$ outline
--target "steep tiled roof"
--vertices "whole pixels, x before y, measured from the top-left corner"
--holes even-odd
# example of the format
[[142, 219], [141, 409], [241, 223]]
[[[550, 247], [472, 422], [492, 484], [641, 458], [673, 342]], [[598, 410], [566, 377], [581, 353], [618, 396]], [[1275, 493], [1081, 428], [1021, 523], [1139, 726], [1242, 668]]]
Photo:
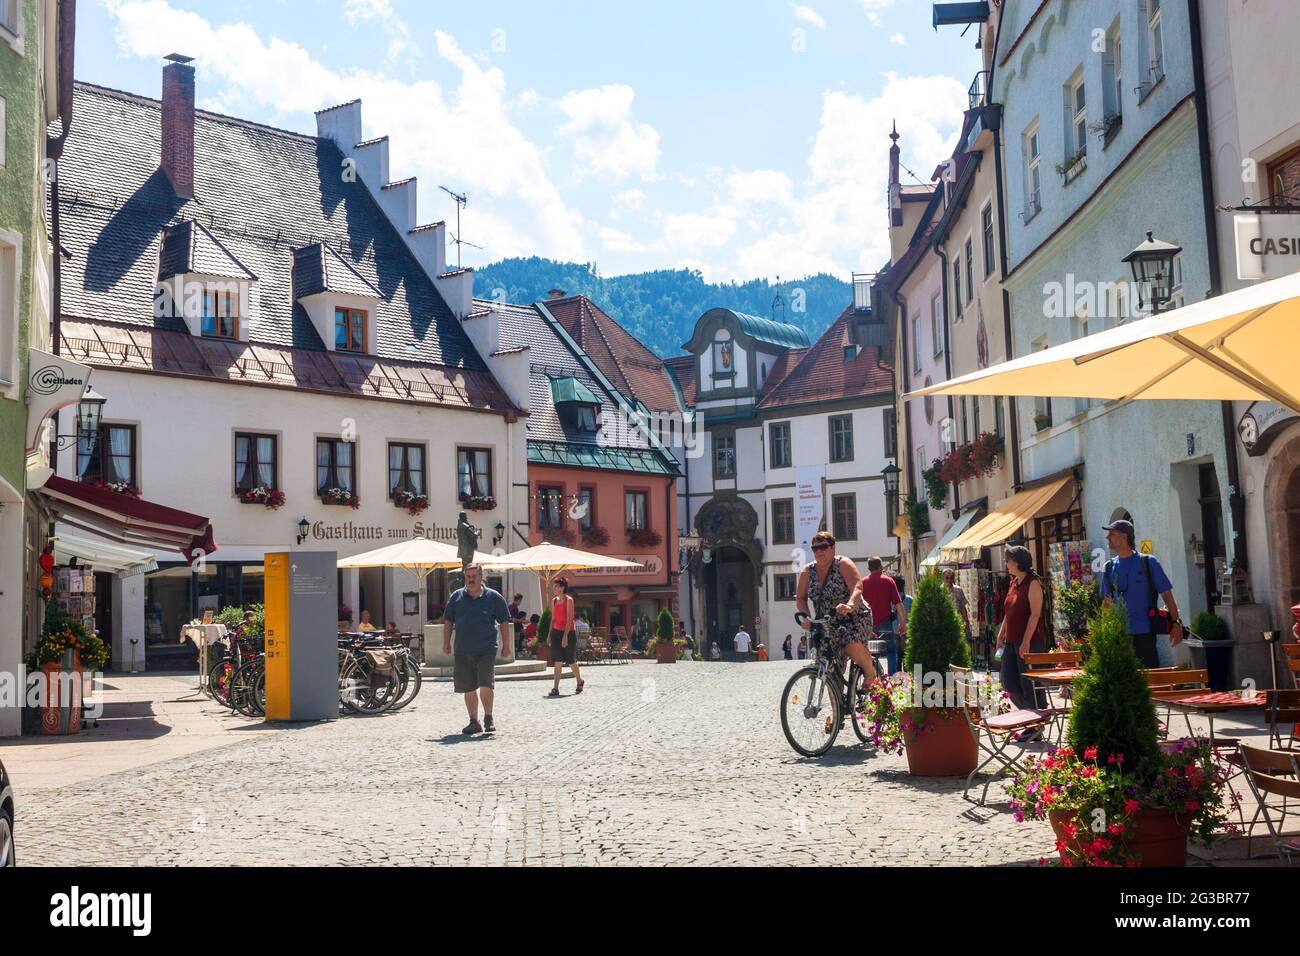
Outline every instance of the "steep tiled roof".
[[185, 219], [173, 224], [165, 229], [161, 243], [158, 278], [165, 279], [181, 274], [194, 273], [240, 280], [254, 280], [258, 278], [232, 255], [211, 233], [195, 220]]
[[344, 158], [333, 142], [196, 110], [194, 145], [195, 199], [178, 198], [160, 168], [160, 107], [158, 101], [85, 84], [76, 84], [74, 123], [60, 165], [62, 243], [72, 257], [63, 264], [63, 315], [72, 321], [105, 318], [146, 329], [185, 332], [182, 318], [154, 318], [152, 303], [165, 229], [192, 219], [257, 278], [250, 341], [279, 351], [325, 349], [309, 316], [293, 294], [293, 249], [322, 241], [381, 297], [370, 312], [377, 331], [376, 360], [449, 366], [448, 376], [487, 368], [457, 320], [362, 182], [339, 175]]
[[[527, 350], [529, 367], [529, 415], [526, 426], [530, 460], [577, 464], [600, 460], [607, 464], [589, 466], [642, 471], [640, 451], [659, 460], [660, 473], [676, 473], [670, 457], [655, 449], [650, 439], [620, 409], [619, 401], [601, 379], [605, 375], [593, 361], [597, 374], [583, 360], [590, 360], [559, 321], [548, 319], [537, 306], [498, 303], [487, 300], [475, 300], [473, 315], [484, 317], [495, 311], [499, 318], [498, 353]], [[558, 379], [571, 380], [567, 387], [584, 389], [600, 402], [600, 432], [594, 435], [573, 428], [570, 418], [557, 410], [552, 382]], [[620, 450], [636, 454], [619, 456], [606, 453]]]
[[[765, 410], [814, 402], [835, 401], [891, 393], [893, 388], [892, 370], [882, 364], [876, 347], [861, 348], [853, 359], [845, 360], [845, 347], [851, 344], [850, 330], [855, 311], [851, 305], [844, 310], [812, 346], [801, 354], [794, 365], [765, 395], [758, 404], [759, 410]], [[779, 365], [774, 368], [770, 378], [775, 379]]]
[[614, 386], [630, 401], [638, 401], [651, 411], [675, 412], [680, 410], [676, 392], [664, 369], [664, 362], [617, 322], [583, 295], [546, 300], [541, 304], [556, 318]]
[[681, 390], [683, 399], [689, 408], [695, 404], [697, 356], [689, 355], [674, 356], [664, 360], [664, 366], [674, 378]]
[[318, 242], [293, 250], [292, 285], [294, 299], [318, 293], [329, 292], [378, 298], [382, 298], [382, 294], [347, 262], [324, 243]]
[[466, 370], [420, 363], [379, 360], [367, 356], [313, 349], [280, 347], [193, 336], [187, 332], [126, 323], [66, 321], [61, 326], [62, 354], [75, 361], [112, 371], [139, 371], [228, 382], [241, 385], [300, 389], [463, 409], [502, 410], [513, 406], [487, 370]]

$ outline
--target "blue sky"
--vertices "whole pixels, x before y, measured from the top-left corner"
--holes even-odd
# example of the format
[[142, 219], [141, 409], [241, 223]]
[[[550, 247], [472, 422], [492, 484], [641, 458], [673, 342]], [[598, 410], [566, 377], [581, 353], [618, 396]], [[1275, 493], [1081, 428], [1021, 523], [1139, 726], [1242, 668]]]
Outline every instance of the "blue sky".
[[486, 249], [465, 249], [466, 265], [522, 254], [594, 262], [608, 275], [661, 267], [697, 267], [714, 280], [876, 270], [888, 257], [884, 200], [890, 123], [897, 120], [905, 164], [924, 180], [952, 149], [970, 81], [979, 67], [973, 32], [933, 31], [925, 0], [695, 0], [691, 2], [417, 2], [413, 0], [224, 0], [90, 0], [79, 5], [77, 78], [151, 96], [159, 93], [161, 57], [174, 51], [196, 57], [199, 106], [303, 132], [315, 132], [313, 110], [360, 96], [366, 137], [389, 134], [392, 179], [419, 176], [419, 219], [455, 221], [454, 205], [436, 186], [445, 184], [470, 195], [463, 234]]

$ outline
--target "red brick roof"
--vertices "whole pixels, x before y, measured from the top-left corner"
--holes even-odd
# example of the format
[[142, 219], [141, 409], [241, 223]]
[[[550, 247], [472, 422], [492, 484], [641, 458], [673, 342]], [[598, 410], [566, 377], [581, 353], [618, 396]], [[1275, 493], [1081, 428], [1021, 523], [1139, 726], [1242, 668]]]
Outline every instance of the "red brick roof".
[[832, 401], [891, 393], [893, 389], [892, 369], [880, 363], [880, 356], [875, 346], [861, 348], [855, 358], [845, 361], [844, 348], [850, 344], [851, 321], [856, 313], [850, 305], [808, 350], [795, 350], [787, 356], [794, 365], [777, 380], [777, 375], [783, 371], [781, 361], [774, 368], [768, 381], [773, 382], [757, 407], [764, 410], [814, 402]]
[[630, 400], [639, 401], [650, 411], [675, 412], [680, 411], [676, 392], [660, 358], [586, 297], [579, 295], [547, 300], [542, 303], [563, 326], [612, 384]]
[[696, 356], [687, 354], [675, 356], [665, 359], [663, 364], [673, 375], [681, 389], [685, 403], [689, 407], [694, 406], [696, 395]]

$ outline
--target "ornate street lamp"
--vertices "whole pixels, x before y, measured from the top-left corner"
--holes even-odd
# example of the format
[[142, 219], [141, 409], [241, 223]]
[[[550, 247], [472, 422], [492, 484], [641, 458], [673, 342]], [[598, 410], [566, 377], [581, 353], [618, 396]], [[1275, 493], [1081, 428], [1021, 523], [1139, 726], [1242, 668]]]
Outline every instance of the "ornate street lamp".
[[310, 530], [310, 523], [305, 516], [299, 519], [297, 542], [300, 546], [307, 538]]
[[896, 499], [898, 494], [900, 470], [897, 465], [892, 462], [885, 466], [882, 470], [886, 497], [890, 499]]
[[1139, 309], [1145, 304], [1150, 304], [1152, 313], [1158, 313], [1172, 296], [1174, 259], [1183, 250], [1180, 246], [1152, 238], [1152, 232], [1148, 231], [1146, 240], [1121, 260], [1130, 264], [1139, 295]]
[[500, 544], [505, 536], [506, 528], [502, 522], [498, 521], [494, 528], [494, 536], [493, 543], [494, 547]]
[[77, 414], [77, 422], [79, 434], [94, 435], [98, 434], [100, 423], [102, 408], [106, 401], [105, 397], [96, 392], [93, 388], [88, 385], [79, 403]]

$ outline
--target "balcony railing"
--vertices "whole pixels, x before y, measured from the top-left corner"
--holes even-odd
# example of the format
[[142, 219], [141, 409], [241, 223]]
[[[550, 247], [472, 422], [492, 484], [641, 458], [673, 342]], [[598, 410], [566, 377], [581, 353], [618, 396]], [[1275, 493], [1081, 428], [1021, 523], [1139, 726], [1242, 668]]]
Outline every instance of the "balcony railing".
[[983, 70], [976, 74], [968, 90], [969, 109], [976, 109], [986, 104], [988, 96], [988, 83], [991, 71]]

